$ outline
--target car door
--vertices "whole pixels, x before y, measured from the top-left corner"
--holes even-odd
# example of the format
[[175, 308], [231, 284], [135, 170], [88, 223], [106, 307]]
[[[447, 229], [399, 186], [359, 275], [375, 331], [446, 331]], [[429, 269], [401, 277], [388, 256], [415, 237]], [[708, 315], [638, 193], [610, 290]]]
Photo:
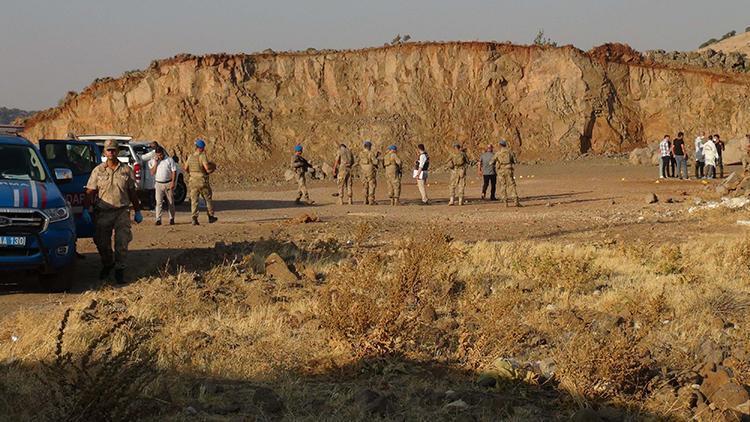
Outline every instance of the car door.
[[85, 223], [82, 217], [82, 213], [85, 195], [85, 187], [92, 171], [100, 162], [101, 153], [98, 146], [92, 142], [69, 140], [40, 140], [39, 147], [43, 157], [54, 175], [55, 168], [69, 168], [73, 174], [73, 180], [59, 185], [59, 189], [70, 204], [75, 218], [77, 238], [91, 238], [94, 234], [94, 225]]

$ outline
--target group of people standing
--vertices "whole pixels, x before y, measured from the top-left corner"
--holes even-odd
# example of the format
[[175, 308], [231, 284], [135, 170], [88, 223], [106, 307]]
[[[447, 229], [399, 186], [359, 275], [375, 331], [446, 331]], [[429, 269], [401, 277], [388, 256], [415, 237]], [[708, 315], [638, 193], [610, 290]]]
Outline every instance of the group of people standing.
[[[340, 144], [337, 149], [332, 173], [338, 184], [338, 205], [353, 204], [353, 170], [358, 166], [363, 186], [364, 205], [376, 205], [375, 195], [378, 169], [384, 168], [390, 205], [396, 206], [401, 205], [401, 182], [404, 165], [396, 145], [389, 145], [381, 158], [380, 152], [374, 152], [372, 141], [366, 140], [356, 157], [346, 144]], [[482, 199], [486, 199], [487, 186], [491, 184], [490, 200], [497, 200], [495, 196], [498, 175], [501, 183], [502, 198], [508, 205], [511, 200], [517, 207], [521, 207], [512, 171], [516, 160], [506, 141], [499, 141], [500, 150], [495, 154], [493, 145], [488, 145], [478, 162], [478, 169], [483, 178]], [[465, 150], [459, 143], [455, 143], [448, 159], [448, 167], [450, 171], [449, 194], [449, 205], [464, 205], [466, 178], [470, 162]], [[303, 145], [295, 145], [290, 167], [294, 173], [298, 186], [296, 203], [312, 204], [306, 184], [307, 176], [314, 168], [303, 156]], [[430, 166], [430, 158], [423, 144], [419, 143], [412, 173], [419, 190], [422, 204], [426, 205], [430, 202], [426, 189]]]
[[[725, 149], [725, 145], [719, 134], [709, 135], [707, 139], [704, 133], [696, 137], [694, 144], [694, 174], [696, 179], [712, 179], [717, 177], [717, 169], [719, 179], [724, 177], [723, 153]], [[660, 155], [659, 170], [660, 178], [676, 178], [689, 180], [688, 165], [689, 158], [688, 151], [683, 132], [679, 132], [673, 141], [669, 135], [665, 135], [659, 146]]]

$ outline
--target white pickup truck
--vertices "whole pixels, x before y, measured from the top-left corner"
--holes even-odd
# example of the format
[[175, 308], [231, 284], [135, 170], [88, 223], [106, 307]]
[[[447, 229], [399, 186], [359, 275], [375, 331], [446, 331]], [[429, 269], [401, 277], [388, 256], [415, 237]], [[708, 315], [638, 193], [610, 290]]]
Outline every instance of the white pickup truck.
[[[153, 149], [151, 146], [151, 141], [133, 141], [132, 136], [120, 135], [82, 135], [75, 138], [82, 141], [95, 142], [103, 153], [103, 145], [106, 140], [113, 139], [117, 141], [119, 145], [118, 158], [120, 162], [128, 164], [133, 169], [136, 179], [136, 188], [143, 203], [154, 207], [155, 199], [153, 193], [155, 181], [153, 176], [148, 169], [148, 162], [153, 156]], [[174, 196], [175, 204], [180, 205], [185, 201], [187, 193], [187, 188], [183, 174], [179, 165], [179, 159], [176, 155], [172, 157], [177, 165], [177, 182], [175, 187]], [[107, 160], [102, 155], [102, 161]]]

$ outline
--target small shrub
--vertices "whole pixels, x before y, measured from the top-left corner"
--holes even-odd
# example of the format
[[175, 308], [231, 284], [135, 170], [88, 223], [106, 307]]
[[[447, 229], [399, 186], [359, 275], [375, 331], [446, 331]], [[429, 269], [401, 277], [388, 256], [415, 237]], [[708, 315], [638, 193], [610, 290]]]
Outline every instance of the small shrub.
[[522, 252], [516, 255], [511, 266], [514, 271], [520, 275], [541, 284], [542, 287], [558, 287], [570, 291], [583, 291], [593, 288], [594, 282], [607, 275], [607, 271], [594, 263], [594, 256], [592, 252], [577, 252], [558, 247], [551, 246]]
[[665, 245], [660, 248], [656, 258], [655, 267], [656, 274], [665, 275], [679, 274], [684, 270], [683, 257], [680, 247], [677, 245]]

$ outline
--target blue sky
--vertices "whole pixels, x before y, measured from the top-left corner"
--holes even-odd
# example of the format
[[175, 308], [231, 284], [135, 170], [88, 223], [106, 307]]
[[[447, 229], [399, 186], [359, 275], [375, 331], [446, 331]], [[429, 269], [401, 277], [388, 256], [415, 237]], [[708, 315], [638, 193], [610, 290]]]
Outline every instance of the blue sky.
[[540, 27], [551, 38], [561, 44], [572, 44], [584, 50], [606, 42], [625, 42], [637, 49], [691, 50], [708, 38], [720, 36], [730, 30], [743, 31], [750, 23], [748, 0], [557, 0], [494, 1], [486, 0], [446, 1], [442, 0], [376, 1], [311, 0], [307, 1], [173, 0], [109, 0], [23, 1], [1, 0], [0, 16], [0, 106], [39, 109], [53, 106], [70, 90], [79, 91], [97, 77], [118, 76], [128, 70], [146, 68], [152, 59], [169, 57], [179, 53], [254, 52], [269, 48], [277, 50], [316, 48], [356, 48], [382, 45], [398, 33], [411, 35], [414, 40], [491, 40], [530, 43]]

